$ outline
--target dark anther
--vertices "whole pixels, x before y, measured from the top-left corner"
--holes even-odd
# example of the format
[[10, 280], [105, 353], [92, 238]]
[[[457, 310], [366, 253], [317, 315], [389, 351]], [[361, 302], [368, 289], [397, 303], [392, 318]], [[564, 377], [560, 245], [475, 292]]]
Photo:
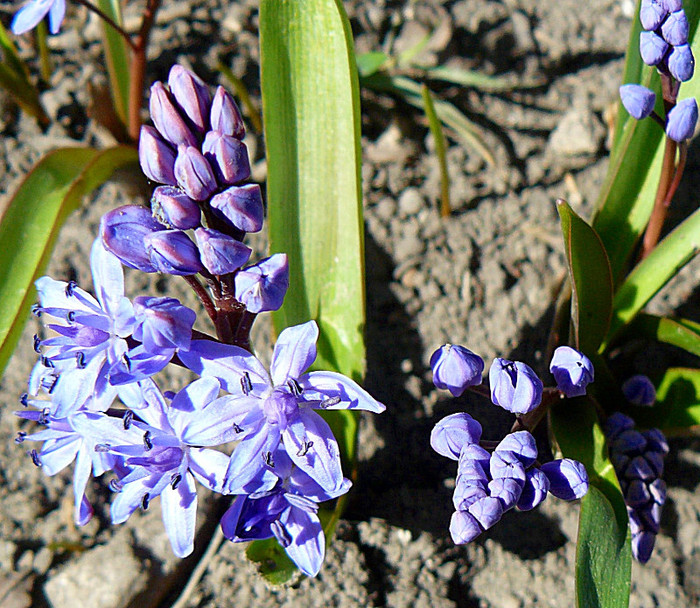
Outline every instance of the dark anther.
[[42, 380], [43, 385], [46, 391], [50, 394], [52, 394], [57, 384], [58, 380], [58, 375], [52, 375], [49, 379], [45, 379], [45, 380], [49, 380], [44, 384]]
[[272, 452], [268, 451], [264, 453], [263, 454], [263, 458], [266, 465], [271, 468], [274, 468], [274, 462], [272, 454]]
[[241, 385], [244, 395], [248, 396], [252, 388], [252, 383], [249, 375], [246, 371], [241, 378]]
[[42, 310], [40, 304], [36, 303], [32, 306], [31, 310], [32, 314], [36, 316], [36, 317], [40, 317], [42, 313]]
[[50, 409], [47, 407], [41, 410], [38, 421], [39, 424], [47, 424], [48, 422], [49, 417], [50, 413]]
[[75, 320], [75, 315], [76, 315], [75, 311], [69, 311], [66, 316], [67, 320], [69, 323], [73, 323]]
[[65, 293], [66, 297], [70, 297], [74, 295], [74, 290], [77, 286], [76, 282], [71, 280], [67, 284], [65, 289]]
[[111, 445], [106, 443], [102, 444], [96, 444], [94, 448], [95, 452], [102, 453], [107, 452], [111, 449]]
[[143, 496], [141, 504], [143, 511], [147, 510], [150, 502], [150, 495], [147, 493]]
[[134, 415], [132, 411], [131, 410], [127, 410], [124, 415], [123, 420], [123, 426], [126, 431], [130, 428]]
[[41, 340], [37, 334], [35, 334], [33, 338], [33, 346], [34, 350], [37, 354], [41, 354], [41, 347], [40, 349], [41, 344]]
[[84, 352], [80, 351], [76, 353], [76, 364], [78, 369], [84, 369], [85, 367], [85, 357]]
[[297, 457], [302, 457], [306, 455], [311, 447], [313, 446], [313, 441], [309, 441], [309, 442], [304, 441], [303, 445], [297, 453]]
[[152, 449], [153, 448], [153, 444], [150, 437], [151, 434], [149, 430], [144, 433], [143, 440], [144, 448], [148, 451]]
[[336, 405], [340, 403], [341, 399], [339, 396], [335, 396], [324, 400], [320, 403], [320, 407], [323, 409]]
[[243, 428], [238, 425], [239, 424], [233, 423], [233, 427], [234, 431], [238, 434], [242, 432], [243, 432]]
[[117, 493], [122, 491], [123, 487], [122, 483], [119, 480], [115, 479], [111, 479], [109, 483], [109, 487], [113, 492], [117, 492]]
[[299, 397], [302, 394], [303, 390], [296, 379], [291, 378], [287, 380], [288, 387], [289, 385], [290, 390], [295, 397]]
[[127, 354], [125, 352], [122, 356], [122, 360], [124, 365], [125, 366], [127, 371], [131, 371], [131, 361]]
[[35, 449], [33, 449], [28, 452], [28, 454], [31, 458], [34, 465], [38, 467], [42, 467], [42, 463], [39, 455]]
[[26, 392], [22, 394], [20, 398], [20, 403], [23, 407], [27, 407], [28, 405], [28, 395]]
[[26, 437], [27, 433], [23, 431], [19, 431], [15, 439], [15, 443], [19, 444], [23, 443]]
[[182, 475], [178, 473], [175, 473], [171, 478], [171, 486], [173, 490], [177, 489], [177, 488], [180, 483], [182, 479]]
[[47, 357], [42, 355], [41, 360], [43, 366], [49, 368], [54, 368], [55, 366], [53, 362]]

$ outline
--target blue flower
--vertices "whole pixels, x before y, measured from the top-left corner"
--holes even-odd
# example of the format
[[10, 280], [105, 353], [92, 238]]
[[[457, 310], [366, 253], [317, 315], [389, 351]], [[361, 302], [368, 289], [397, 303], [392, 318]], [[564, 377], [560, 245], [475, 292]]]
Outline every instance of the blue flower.
[[554, 377], [557, 384], [557, 388], [568, 397], [573, 397], [585, 395], [587, 385], [594, 381], [594, 368], [592, 362], [584, 355], [578, 351], [568, 346], [561, 346], [556, 349], [550, 363], [550, 371]]
[[65, 0], [31, 0], [20, 9], [15, 15], [11, 25], [11, 29], [14, 34], [19, 35], [28, 31], [36, 27], [43, 18], [48, 15], [49, 19], [49, 29], [52, 34], [58, 33], [65, 14], [66, 7]]
[[380, 414], [385, 408], [352, 380], [338, 373], [319, 371], [304, 373], [315, 360], [318, 328], [314, 320], [304, 324], [288, 328], [281, 333], [275, 346], [269, 373], [258, 359], [242, 348], [210, 341], [193, 341], [189, 350], [179, 354], [183, 363], [201, 376], [217, 378], [228, 395], [224, 397], [236, 428], [240, 430], [240, 442], [232, 454], [226, 477], [225, 493], [246, 493], [257, 491], [249, 485], [265, 470], [275, 471], [274, 453], [281, 444], [294, 464], [307, 474], [327, 492], [336, 493], [343, 484], [339, 447], [328, 424], [313, 409], [363, 409]]
[[493, 403], [513, 413], [522, 414], [530, 412], [540, 404], [543, 390], [543, 384], [532, 369], [526, 363], [499, 358], [495, 358], [489, 372], [489, 378], [491, 389], [491, 398]]
[[432, 354], [430, 361], [430, 365], [433, 371], [433, 382], [437, 388], [449, 390], [455, 398], [460, 396], [467, 387], [481, 384], [484, 365], [483, 359], [471, 351], [459, 345], [445, 344]]

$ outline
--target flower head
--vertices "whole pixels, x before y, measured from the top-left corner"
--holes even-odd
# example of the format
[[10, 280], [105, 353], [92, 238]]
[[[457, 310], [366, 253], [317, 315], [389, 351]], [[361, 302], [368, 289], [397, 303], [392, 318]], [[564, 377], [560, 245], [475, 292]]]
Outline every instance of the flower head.
[[594, 370], [593, 365], [587, 357], [578, 351], [568, 346], [561, 346], [556, 349], [553, 355], [550, 365], [550, 371], [554, 377], [557, 384], [557, 388], [568, 397], [573, 397], [585, 395], [587, 385], [593, 381], [594, 377]]
[[482, 374], [484, 367], [483, 359], [464, 347], [457, 345], [446, 344], [433, 353], [430, 360], [430, 365], [433, 371], [433, 382], [437, 388], [449, 390], [455, 398], [460, 396], [467, 387], [480, 384], [482, 380]]
[[489, 377], [491, 388], [491, 398], [494, 404], [498, 405], [511, 412], [518, 414], [523, 414], [531, 411], [539, 405], [542, 396], [543, 384], [532, 369], [524, 363], [500, 358], [495, 358], [489, 372]]

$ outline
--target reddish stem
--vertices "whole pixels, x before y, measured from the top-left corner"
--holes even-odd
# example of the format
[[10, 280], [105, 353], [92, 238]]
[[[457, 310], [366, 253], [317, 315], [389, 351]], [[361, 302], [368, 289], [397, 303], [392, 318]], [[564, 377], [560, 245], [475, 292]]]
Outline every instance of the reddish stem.
[[217, 318], [217, 310], [211, 298], [206, 290], [196, 277], [192, 275], [182, 277], [191, 286], [198, 298], [202, 303], [208, 315], [212, 321], [216, 326]]

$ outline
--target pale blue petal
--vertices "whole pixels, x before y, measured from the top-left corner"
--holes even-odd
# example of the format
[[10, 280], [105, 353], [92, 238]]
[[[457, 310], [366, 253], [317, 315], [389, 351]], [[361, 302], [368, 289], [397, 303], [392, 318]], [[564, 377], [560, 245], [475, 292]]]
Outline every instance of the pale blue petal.
[[190, 472], [186, 472], [175, 490], [170, 484], [161, 492], [161, 505], [163, 522], [167, 534], [170, 540], [173, 551], [177, 557], [183, 558], [191, 554], [193, 550], [196, 519], [197, 497], [194, 479]]
[[122, 265], [118, 258], [104, 248], [102, 240], [99, 236], [93, 243], [90, 259], [94, 290], [103, 310], [108, 313], [110, 317], [114, 317], [119, 310], [124, 296], [124, 279]]
[[40, 453], [43, 472], [51, 477], [73, 462], [81, 444], [80, 438], [76, 436], [59, 439], [52, 439], [45, 442]]
[[54, 414], [56, 418], [64, 418], [75, 412], [93, 394], [98, 376], [104, 363], [104, 357], [96, 356], [89, 361], [84, 369], [76, 368], [61, 373], [52, 393], [52, 401], [55, 407]]
[[174, 348], [158, 353], [148, 352], [142, 344], [129, 351], [127, 355], [129, 359], [128, 368], [123, 358], [119, 360], [110, 368], [109, 375], [109, 382], [113, 385], [122, 385], [136, 382], [151, 377], [166, 367], [171, 360], [175, 352]]
[[72, 289], [73, 296], [67, 295], [68, 282], [54, 280], [47, 276], [38, 278], [35, 284], [38, 294], [39, 302], [42, 308], [53, 308], [67, 310], [73, 310], [77, 312], [91, 313], [100, 315], [104, 314], [97, 300], [92, 296], [77, 286]]
[[325, 540], [322, 527], [318, 516], [298, 508], [290, 507], [281, 514], [280, 520], [292, 542], [285, 549], [286, 553], [303, 573], [314, 578], [319, 572], [325, 556]]
[[227, 395], [211, 402], [200, 412], [186, 417], [181, 417], [181, 427], [177, 429], [182, 442], [188, 445], [211, 446], [219, 445], [231, 441], [241, 441], [256, 430], [260, 425], [264, 418], [259, 399], [251, 397]]
[[213, 491], [222, 493], [224, 480], [230, 459], [228, 455], [222, 453], [215, 450], [200, 448], [190, 448], [189, 453], [189, 469], [198, 481]]
[[77, 453], [73, 479], [73, 485], [75, 506], [74, 517], [77, 525], [84, 525], [89, 521], [89, 517], [85, 520], [86, 512], [82, 509], [82, 504], [85, 499], [85, 490], [92, 471], [92, 459], [89, 451], [90, 447], [83, 440], [81, 447]]
[[331, 405], [325, 408], [330, 410], [337, 409], [356, 409], [365, 410], [376, 413], [382, 413], [386, 408], [383, 404], [377, 401], [356, 383], [342, 374], [328, 371], [315, 371], [305, 375], [298, 381], [305, 392], [304, 397], [308, 399], [316, 399], [323, 400], [339, 396], [340, 402], [335, 405]]
[[14, 16], [11, 26], [11, 30], [15, 35], [19, 35], [28, 31], [36, 26], [44, 17], [49, 11], [54, 0], [32, 0], [20, 9]]
[[87, 524], [92, 518], [94, 512], [92, 507], [85, 495], [82, 496], [79, 504], [76, 504], [74, 512], [74, 520], [77, 526], [82, 526]]
[[[261, 476], [266, 469], [271, 469], [267, 466], [265, 455], [269, 453], [274, 454], [280, 442], [280, 432], [277, 425], [262, 424], [259, 430], [248, 437], [237, 445], [231, 457], [226, 476], [224, 487], [224, 494], [249, 494], [254, 492], [261, 491]], [[274, 465], [271, 470], [274, 472]]]
[[66, 9], [65, 0], [54, 0], [49, 12], [49, 18], [50, 30], [52, 34], [57, 34], [60, 28], [60, 26], [64, 18]]
[[202, 413], [206, 405], [213, 401], [218, 397], [220, 390], [220, 386], [219, 381], [215, 378], [205, 377], [194, 381], [178, 392], [173, 399], [168, 410], [169, 419], [172, 427], [179, 436], [189, 421], [203, 418]]
[[319, 333], [317, 325], [313, 320], [306, 323], [284, 329], [280, 334], [275, 345], [270, 369], [273, 385], [278, 386], [285, 384], [288, 378], [296, 379], [307, 370], [316, 359], [316, 343]]

